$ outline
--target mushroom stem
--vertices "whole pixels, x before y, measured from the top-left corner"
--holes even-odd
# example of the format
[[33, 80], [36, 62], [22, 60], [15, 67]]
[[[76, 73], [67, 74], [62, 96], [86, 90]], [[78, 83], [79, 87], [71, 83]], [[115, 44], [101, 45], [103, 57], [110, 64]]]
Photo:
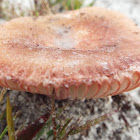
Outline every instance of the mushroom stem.
[[54, 88], [51, 96], [51, 112], [52, 118], [53, 128], [53, 132], [54, 136], [53, 140], [56, 140], [57, 135], [56, 130], [56, 122], [55, 117], [56, 119], [55, 106], [55, 90]]

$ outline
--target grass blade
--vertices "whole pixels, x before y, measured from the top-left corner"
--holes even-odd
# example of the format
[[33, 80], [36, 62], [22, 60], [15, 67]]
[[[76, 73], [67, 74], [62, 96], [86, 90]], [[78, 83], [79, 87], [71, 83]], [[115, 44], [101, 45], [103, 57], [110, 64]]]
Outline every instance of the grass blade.
[[58, 136], [59, 140], [60, 140], [64, 137], [65, 131], [65, 130], [72, 120], [72, 118], [68, 119], [70, 118], [66, 119], [65, 123], [64, 124], [60, 130], [59, 129]]
[[35, 138], [35, 140], [40, 140], [41, 136], [42, 136], [46, 129], [47, 128], [49, 128], [52, 122], [52, 121], [53, 120], [49, 119], [38, 133]]
[[51, 128], [51, 130], [47, 132], [47, 139], [51, 139], [49, 138], [53, 137], [53, 130]]
[[2, 140], [6, 133], [7, 133], [8, 129], [7, 125], [4, 130], [1, 134], [0, 136], [0, 140]]
[[[35, 138], [35, 140], [39, 140], [45, 131], [46, 129], [50, 128], [50, 127], [52, 123], [52, 121], [51, 116], [48, 120], [47, 122], [46, 120], [46, 123], [43, 127], [38, 133]], [[58, 118], [68, 105], [69, 104], [66, 105], [58, 110], [58, 113], [56, 114], [56, 118]]]
[[17, 140], [32, 140], [32, 138], [38, 134], [38, 133], [42, 128], [44, 126], [50, 115], [50, 113], [46, 113], [46, 114], [42, 116], [33, 123], [23, 130], [18, 133], [17, 136]]
[[[48, 131], [47, 134], [47, 140], [52, 137], [53, 137], [53, 130], [52, 129]], [[61, 129], [60, 128], [60, 125], [57, 125], [57, 130]]]
[[86, 124], [73, 128], [69, 133], [69, 135], [73, 135], [81, 132], [91, 127], [92, 126], [93, 126], [107, 119], [107, 116], [105, 115], [103, 116], [102, 116], [92, 121], [88, 121]]
[[95, 0], [88, 5], [89, 6], [93, 6], [95, 4], [96, 0]]
[[[8, 130], [8, 126], [6, 126], [4, 130], [1, 134], [0, 136], [0, 140], [3, 140], [3, 138], [7, 132]], [[18, 112], [13, 118], [14, 121], [18, 115]], [[6, 117], [6, 109], [3, 113], [4, 117]]]
[[8, 132], [9, 140], [15, 140], [15, 132], [13, 119], [12, 112], [12, 108], [10, 102], [9, 95], [7, 98], [7, 105], [6, 110], [7, 116], [7, 120]]
[[74, 9], [80, 9], [82, 7], [83, 3], [83, 1], [81, 0], [81, 1], [79, 0], [75, 0], [74, 7]]
[[86, 124], [79, 126], [77, 126], [71, 129], [68, 133], [68, 135], [72, 135], [77, 134], [85, 130], [86, 130], [92, 126], [93, 126], [102, 122], [103, 121], [107, 120], [113, 113], [118, 112], [118, 110], [116, 110], [108, 114], [106, 114], [95, 119], [87, 122]]

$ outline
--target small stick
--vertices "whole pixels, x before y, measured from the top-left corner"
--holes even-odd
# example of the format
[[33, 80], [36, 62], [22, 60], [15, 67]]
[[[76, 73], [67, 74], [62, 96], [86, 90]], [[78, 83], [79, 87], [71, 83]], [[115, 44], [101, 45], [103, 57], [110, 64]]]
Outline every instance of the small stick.
[[53, 140], [56, 140], [57, 136], [56, 129], [56, 119], [55, 106], [55, 90], [54, 88], [52, 93], [51, 100], [51, 112], [52, 118], [53, 128], [53, 132], [54, 136]]

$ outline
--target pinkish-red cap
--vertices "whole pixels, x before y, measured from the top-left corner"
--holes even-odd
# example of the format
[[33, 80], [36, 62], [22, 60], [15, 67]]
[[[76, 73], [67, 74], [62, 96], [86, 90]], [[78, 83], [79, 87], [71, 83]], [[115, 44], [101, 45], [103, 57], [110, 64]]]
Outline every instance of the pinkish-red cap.
[[0, 85], [4, 87], [10, 88], [15, 90], [28, 91], [32, 93], [38, 93], [47, 95], [51, 95], [53, 89], [55, 89], [57, 99], [74, 98], [82, 99], [85, 98], [98, 98], [121, 93], [135, 88], [140, 86], [140, 30], [133, 21], [117, 12], [110, 11], [105, 9], [92, 7], [93, 8], [85, 8], [78, 10], [54, 15], [42, 16], [36, 18], [32, 17], [23, 17], [15, 19], [0, 25]]

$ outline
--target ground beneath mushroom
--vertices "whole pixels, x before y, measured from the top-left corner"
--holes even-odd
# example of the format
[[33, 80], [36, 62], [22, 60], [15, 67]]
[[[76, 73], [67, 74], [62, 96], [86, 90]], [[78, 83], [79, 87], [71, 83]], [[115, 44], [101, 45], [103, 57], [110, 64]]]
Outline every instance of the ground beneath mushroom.
[[[82, 123], [87, 121], [88, 120], [92, 120], [104, 114], [110, 113], [111, 112], [116, 109], [120, 108], [120, 111], [116, 113], [109, 117], [109, 119], [93, 127], [80, 135], [75, 135], [74, 137], [70, 137], [69, 140], [73, 139], [74, 140], [94, 140], [92, 139], [101, 140], [140, 140], [140, 105], [131, 99], [130, 95], [125, 93], [125, 94], [120, 95], [109, 98], [93, 100], [93, 99], [89, 100], [77, 101], [68, 100], [58, 101], [56, 103], [56, 108], [64, 106], [68, 103], [68, 106], [63, 114], [65, 115], [63, 116], [69, 117], [73, 116], [75, 118], [79, 118], [79, 116], [82, 116], [84, 121]], [[36, 119], [47, 112], [50, 107], [50, 100], [47, 96], [36, 94], [27, 93], [14, 91], [9, 91], [10, 95], [11, 102], [13, 106], [13, 112], [14, 114], [19, 111], [21, 112], [20, 116], [16, 119], [15, 123], [16, 127], [16, 130], [22, 127], [24, 127], [31, 123]], [[4, 102], [7, 102], [3, 100], [3, 104], [0, 108], [0, 110], [4, 110], [6, 106]], [[2, 123], [4, 124], [0, 126], [0, 133], [5, 126], [5, 122]], [[140, 90], [138, 90], [139, 94], [139, 100], [140, 98]], [[8, 139], [6, 136], [4, 140]]]
[[[79, 135], [75, 135], [74, 137], [70, 137], [69, 140], [140, 140], [140, 89], [127, 93], [109, 98], [93, 100], [73, 101], [69, 100], [59, 101], [56, 102], [56, 108], [64, 106], [68, 103], [69, 104], [64, 113], [64, 116], [77, 118], [82, 115], [85, 123], [88, 120], [92, 120], [104, 114], [109, 113], [116, 109], [120, 108], [120, 112], [116, 113], [109, 117], [109, 120], [103, 122], [93, 127]], [[50, 101], [48, 97], [43, 95], [27, 93], [14, 91], [9, 91], [10, 95], [11, 102], [13, 106], [13, 113], [20, 111], [21, 113], [19, 117], [15, 120], [16, 129], [26, 126], [42, 115], [45, 114], [50, 106]], [[105, 7], [117, 10], [127, 15], [135, 21], [140, 26], [140, 1], [138, 0], [96, 0], [96, 6]], [[6, 101], [5, 99], [0, 107], [0, 112], [6, 108]], [[2, 125], [0, 125], [0, 134], [5, 126], [6, 122], [2, 122]], [[9, 138], [5, 137], [5, 140]]]

